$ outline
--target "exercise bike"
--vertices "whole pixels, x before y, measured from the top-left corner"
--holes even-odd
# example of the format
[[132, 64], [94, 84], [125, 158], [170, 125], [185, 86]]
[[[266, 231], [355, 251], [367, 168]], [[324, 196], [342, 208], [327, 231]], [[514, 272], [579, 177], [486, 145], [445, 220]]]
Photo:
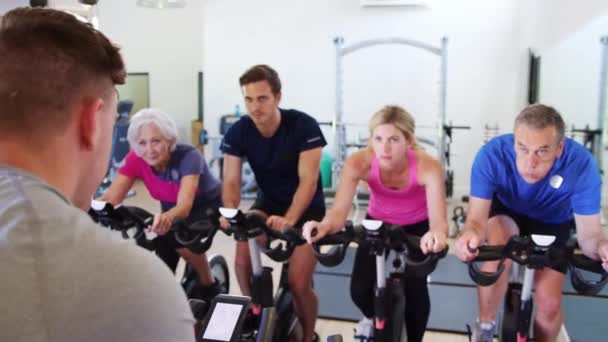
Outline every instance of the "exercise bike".
[[[505, 259], [511, 259], [517, 264], [525, 267], [523, 279], [519, 278], [509, 282], [504, 302], [503, 312], [498, 321], [498, 341], [503, 342], [525, 342], [530, 340], [530, 328], [533, 321], [533, 287], [535, 271], [567, 262], [572, 285], [578, 294], [593, 295], [599, 293], [608, 281], [608, 275], [602, 267], [601, 262], [590, 259], [583, 255], [576, 252], [577, 243], [575, 239], [568, 240], [565, 248], [559, 248], [552, 245], [556, 238], [551, 235], [539, 235], [533, 234], [529, 236], [512, 236], [506, 245], [494, 246], [482, 246], [478, 248], [480, 254], [468, 265], [470, 278], [480, 286], [488, 286], [494, 284], [499, 278], [505, 268]], [[476, 262], [499, 260], [496, 272], [485, 272], [480, 270]], [[579, 270], [583, 270], [599, 274], [599, 279], [587, 281]], [[518, 276], [520, 272], [515, 272]]]
[[[282, 342], [291, 341], [295, 342], [302, 341], [303, 335], [302, 327], [293, 309], [293, 295], [289, 287], [288, 278], [289, 258], [296, 247], [306, 242], [298, 231], [292, 228], [287, 229], [282, 232], [267, 227], [263, 218], [251, 213], [244, 214], [240, 210], [234, 209], [220, 208], [217, 213], [210, 212], [209, 216], [218, 227], [220, 215], [229, 220], [230, 226], [225, 232], [234, 236], [235, 241], [247, 241], [249, 246], [252, 269], [252, 276], [250, 281], [251, 295], [251, 314], [241, 333], [241, 340], [249, 340]], [[262, 252], [275, 261], [282, 262], [281, 276], [276, 294], [272, 294], [273, 285], [272, 274], [272, 268], [263, 266], [261, 260]], [[258, 245], [258, 239], [261, 235], [265, 237], [265, 242], [263, 246]], [[277, 245], [272, 240], [280, 241]]]
[[[133, 240], [138, 245], [151, 251], [155, 251], [155, 236], [148, 237], [147, 228], [153, 223], [153, 215], [145, 210], [137, 207], [120, 205], [116, 207], [107, 202], [93, 201], [89, 214], [94, 221], [113, 230], [119, 231], [123, 238]], [[211, 246], [214, 237], [218, 229], [207, 220], [200, 221], [188, 224], [181, 220], [177, 220], [167, 234], [174, 234], [176, 242], [183, 247], [189, 249], [196, 254], [205, 253]], [[209, 256], [209, 265], [211, 274], [218, 284], [220, 294], [229, 292], [229, 274], [227, 262], [223, 256], [216, 254]], [[181, 280], [181, 284], [189, 299], [199, 299], [208, 302], [211, 298], [203, 298], [200, 294], [200, 287], [198, 273], [187, 263]]]
[[[380, 342], [400, 342], [406, 340], [404, 320], [405, 297], [401, 283], [406, 268], [418, 276], [425, 277], [435, 269], [437, 262], [447, 254], [447, 246], [441, 253], [428, 253], [422, 260], [414, 259], [410, 252], [414, 250], [420, 250], [420, 237], [409, 234], [400, 226], [387, 224], [376, 220], [363, 220], [361, 225], [355, 226], [348, 220], [343, 231], [322, 238], [313, 244], [313, 250], [320, 263], [328, 267], [332, 267], [341, 263], [345, 256], [348, 245], [352, 242], [359, 244], [364, 243], [370, 246], [370, 251], [376, 258], [376, 289], [374, 295], [374, 304], [375, 312], [373, 341]], [[387, 273], [386, 256], [391, 251], [396, 251], [396, 257], [388, 260], [391, 270]], [[333, 245], [328, 251], [324, 252], [320, 248], [325, 245]], [[336, 341], [340, 340], [340, 336], [333, 336], [331, 340]], [[318, 233], [314, 228], [310, 235], [314, 236]]]

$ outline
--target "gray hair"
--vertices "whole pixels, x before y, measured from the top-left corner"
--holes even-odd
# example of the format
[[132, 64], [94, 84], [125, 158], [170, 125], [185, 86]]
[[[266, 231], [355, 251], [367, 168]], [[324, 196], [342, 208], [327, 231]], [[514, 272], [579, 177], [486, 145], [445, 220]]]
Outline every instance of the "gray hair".
[[565, 135], [565, 124], [561, 115], [555, 108], [541, 104], [534, 104], [526, 107], [522, 110], [516, 118], [514, 126], [515, 128], [522, 124], [535, 129], [543, 129], [549, 127], [555, 127], [558, 137], [558, 141], [561, 141]]
[[127, 138], [131, 148], [135, 153], [139, 155], [136, 147], [140, 132], [143, 127], [152, 124], [158, 127], [163, 137], [171, 141], [170, 152], [174, 152], [177, 141], [178, 133], [175, 122], [170, 118], [168, 114], [159, 109], [153, 108], [146, 108], [140, 110], [131, 117], [127, 134]]

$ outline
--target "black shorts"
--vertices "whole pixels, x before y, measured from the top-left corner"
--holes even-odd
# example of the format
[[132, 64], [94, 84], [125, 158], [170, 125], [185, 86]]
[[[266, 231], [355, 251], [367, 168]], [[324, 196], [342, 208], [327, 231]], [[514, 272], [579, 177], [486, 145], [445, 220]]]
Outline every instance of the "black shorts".
[[[552, 235], [556, 236], [556, 240], [552, 245], [559, 247], [565, 247], [567, 242], [574, 232], [576, 227], [574, 219], [558, 223], [549, 223], [534, 219], [522, 214], [517, 213], [508, 208], [500, 201], [495, 196], [492, 201], [489, 217], [504, 215], [510, 217], [516, 224], [519, 229], [519, 234], [523, 236], [529, 236], [532, 234], [537, 234]], [[564, 262], [551, 268], [563, 273], [566, 273], [567, 269], [567, 262]]]
[[[260, 197], [257, 197], [250, 210], [257, 210], [261, 211], [270, 216], [273, 215], [282, 216], [286, 213], [289, 208], [288, 206], [283, 206]], [[305, 222], [313, 220], [316, 221], [321, 221], [325, 215], [325, 208], [318, 208], [310, 207], [306, 209], [300, 218], [295, 225], [297, 227], [301, 227]]]

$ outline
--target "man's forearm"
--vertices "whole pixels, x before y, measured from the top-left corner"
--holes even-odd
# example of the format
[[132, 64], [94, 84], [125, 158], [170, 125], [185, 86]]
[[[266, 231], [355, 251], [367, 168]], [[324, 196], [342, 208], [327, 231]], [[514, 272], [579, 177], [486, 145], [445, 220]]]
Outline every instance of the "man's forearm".
[[583, 239], [578, 238], [579, 245], [585, 255], [588, 257], [596, 260], [599, 259], [598, 250], [601, 245], [608, 243], [608, 240], [605, 235], [601, 232], [597, 233], [599, 234], [592, 235]]
[[238, 208], [240, 201], [240, 187], [236, 185], [229, 182], [224, 182], [222, 189], [222, 198], [223, 206], [229, 208]]
[[466, 222], [462, 231], [464, 234], [464, 231], [469, 230], [475, 232], [480, 239], [480, 241], [485, 241], [486, 237], [486, 230], [484, 226], [480, 222], [471, 220]]
[[288, 210], [284, 216], [289, 220], [293, 221], [294, 223], [298, 221], [309, 206], [313, 198], [316, 191], [316, 181], [313, 185], [308, 184], [300, 183], [295, 193], [291, 204]]

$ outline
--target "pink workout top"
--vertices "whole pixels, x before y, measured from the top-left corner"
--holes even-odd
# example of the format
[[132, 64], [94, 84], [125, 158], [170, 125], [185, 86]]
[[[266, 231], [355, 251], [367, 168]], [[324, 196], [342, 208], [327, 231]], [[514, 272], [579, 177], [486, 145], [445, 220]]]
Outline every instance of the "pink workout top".
[[407, 150], [409, 169], [408, 183], [405, 188], [397, 189], [386, 188], [382, 183], [379, 164], [375, 156], [372, 157], [371, 168], [368, 178], [370, 196], [368, 208], [368, 214], [376, 220], [380, 220], [386, 223], [401, 225], [408, 225], [420, 222], [428, 219], [425, 187], [418, 184], [417, 168], [417, 164], [414, 150]]

